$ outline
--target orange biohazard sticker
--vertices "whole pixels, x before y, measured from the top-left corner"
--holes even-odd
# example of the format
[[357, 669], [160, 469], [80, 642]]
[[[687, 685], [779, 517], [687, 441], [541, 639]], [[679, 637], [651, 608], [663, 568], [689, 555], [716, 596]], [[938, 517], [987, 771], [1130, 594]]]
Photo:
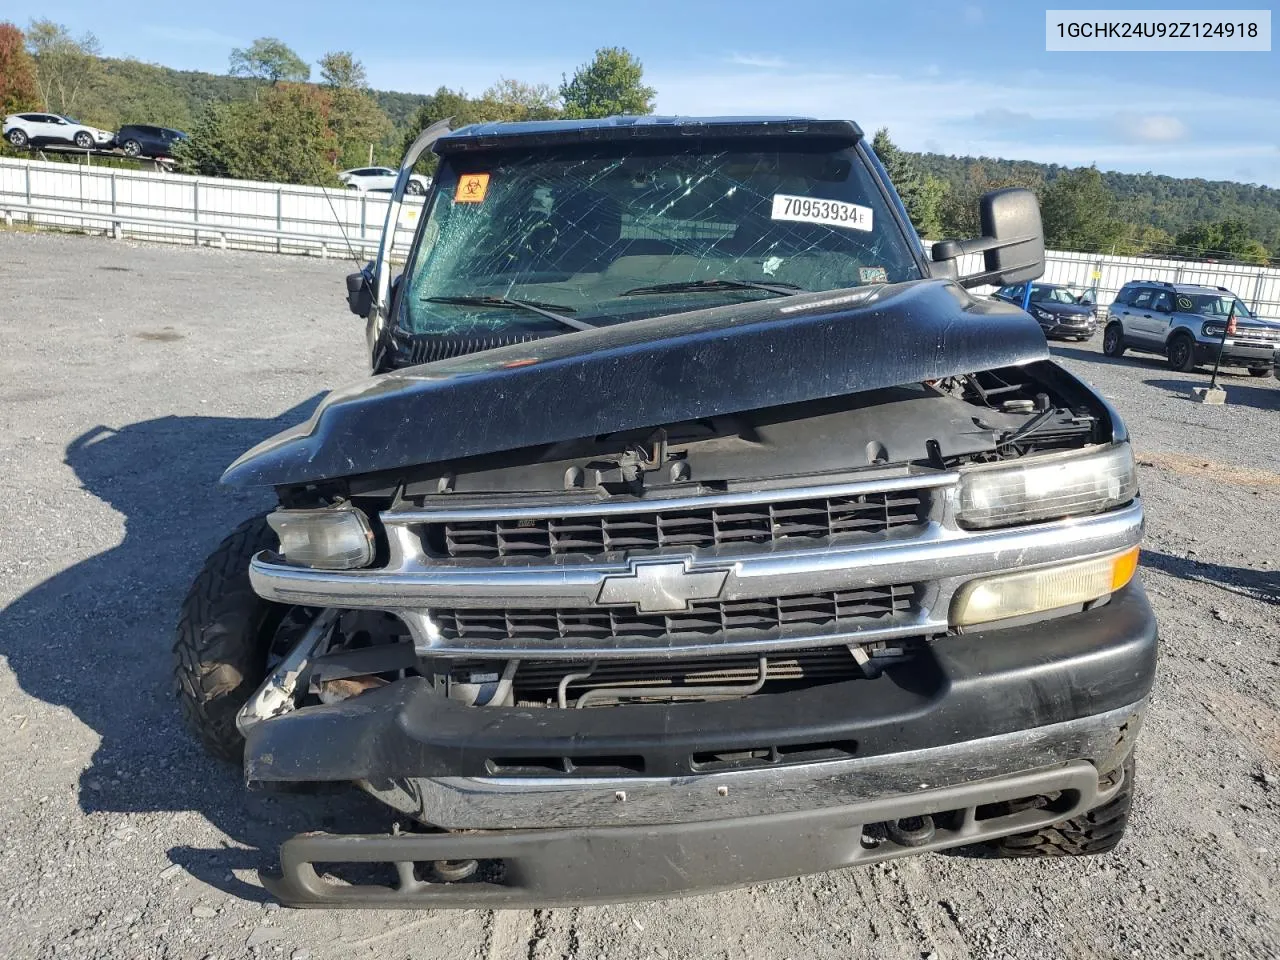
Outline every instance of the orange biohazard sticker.
[[479, 203], [483, 201], [487, 193], [490, 177], [488, 173], [462, 174], [458, 180], [454, 198], [456, 203]]

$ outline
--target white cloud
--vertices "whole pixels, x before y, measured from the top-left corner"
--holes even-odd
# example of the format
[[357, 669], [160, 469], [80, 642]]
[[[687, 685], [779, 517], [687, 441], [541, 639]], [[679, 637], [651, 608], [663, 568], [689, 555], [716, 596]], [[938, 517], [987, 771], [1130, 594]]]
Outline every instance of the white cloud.
[[1148, 142], [1169, 142], [1181, 140], [1187, 137], [1188, 130], [1185, 124], [1176, 117], [1159, 115], [1150, 115], [1139, 118], [1132, 128], [1133, 136], [1137, 139]]
[[727, 60], [728, 64], [765, 69], [781, 69], [788, 66], [788, 62], [781, 57], [769, 55], [733, 53]]
[[984, 109], [974, 114], [972, 119], [974, 123], [982, 126], [1001, 127], [1018, 126], [1033, 122], [1035, 118], [1029, 113], [1022, 111], [1016, 111], [1003, 107], [996, 106]]

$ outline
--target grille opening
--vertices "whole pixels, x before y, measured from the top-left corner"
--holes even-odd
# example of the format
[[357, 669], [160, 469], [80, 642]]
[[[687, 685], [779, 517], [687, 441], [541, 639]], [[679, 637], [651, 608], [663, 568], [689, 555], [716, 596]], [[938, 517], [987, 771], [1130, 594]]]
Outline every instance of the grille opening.
[[[559, 708], [560, 683], [567, 675], [573, 679], [564, 686], [566, 707], [576, 709], [577, 699], [589, 691], [605, 688], [618, 693], [616, 697], [592, 699], [583, 709], [600, 709], [619, 705], [674, 704], [699, 700], [704, 689], [751, 685], [759, 676], [759, 654], [726, 653], [678, 659], [645, 657], [591, 661], [537, 658], [521, 660], [513, 678], [511, 704], [518, 708]], [[749, 696], [772, 695], [837, 683], [873, 679], [887, 673], [903, 686], [897, 666], [911, 663], [916, 674], [930, 662], [919, 655], [927, 648], [926, 637], [860, 644], [859, 649], [867, 655], [866, 663], [855, 659], [847, 645], [784, 651], [767, 656], [767, 678], [762, 688]], [[495, 661], [459, 658], [443, 658], [427, 665], [423, 672], [440, 684], [474, 685], [477, 674], [494, 675]], [[628, 688], [665, 688], [666, 695], [631, 698], [625, 696]], [[783, 755], [793, 748], [783, 745], [778, 749]]]
[[543, 559], [567, 556], [599, 557], [618, 552], [659, 550], [666, 548], [709, 548], [772, 543], [794, 538], [815, 539], [880, 535], [892, 530], [921, 526], [926, 521], [930, 504], [928, 490], [903, 490], [818, 499], [715, 507], [646, 511], [638, 505], [636, 513], [512, 520], [448, 521], [424, 525], [423, 542], [429, 554], [463, 560]]
[[690, 603], [688, 610], [664, 614], [640, 613], [635, 606], [572, 608], [432, 608], [431, 617], [445, 639], [502, 645], [529, 643], [606, 643], [620, 638], [657, 641], [669, 638], [705, 638], [745, 631], [782, 635], [851, 628], [907, 614], [916, 607], [917, 585], [896, 584], [827, 593], [744, 600]]
[[643, 756], [633, 755], [585, 755], [570, 757], [531, 757], [509, 758], [497, 757], [487, 759], [485, 764], [487, 772], [496, 776], [521, 776], [540, 777], [576, 774], [587, 776], [640, 775], [645, 772], [645, 760]]
[[738, 750], [697, 752], [690, 756], [690, 768], [697, 772], [711, 772], [848, 759], [856, 755], [858, 742], [851, 740], [764, 746]]

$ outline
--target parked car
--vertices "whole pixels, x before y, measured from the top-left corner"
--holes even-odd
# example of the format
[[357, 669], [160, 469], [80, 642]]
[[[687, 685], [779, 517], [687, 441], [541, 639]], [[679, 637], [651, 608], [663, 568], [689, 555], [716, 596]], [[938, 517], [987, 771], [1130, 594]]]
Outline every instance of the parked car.
[[[211, 556], [185, 599], [174, 646], [176, 687], [186, 722], [214, 755], [239, 762], [254, 785], [354, 784], [421, 828], [300, 835], [285, 842], [269, 891], [293, 905], [511, 908], [644, 898], [735, 886], [974, 844], [998, 856], [1101, 854], [1121, 841], [1134, 793], [1134, 750], [1154, 676], [1158, 631], [1135, 571], [1144, 515], [1128, 433], [1115, 410], [1086, 383], [1052, 361], [1039, 326], [1020, 309], [966, 292], [974, 284], [1027, 282], [1044, 270], [1043, 235], [1034, 193], [1006, 188], [980, 199], [987, 238], [934, 243], [931, 263], [862, 131], [850, 121], [630, 117], [483, 125], [420, 134], [401, 170], [434, 148], [441, 202], [423, 211], [394, 297], [389, 235], [372, 270], [348, 277], [349, 306], [365, 319], [373, 377], [327, 395], [306, 422], [256, 446], [227, 469], [224, 484], [275, 489], [279, 507], [242, 523]], [[980, 244], [985, 272], [956, 279], [959, 256]], [[398, 223], [400, 189], [391, 195], [386, 223]]]
[[113, 144], [115, 135], [111, 132], [81, 123], [71, 118], [49, 113], [25, 113], [6, 116], [3, 122], [3, 135], [10, 144], [19, 148], [27, 145], [62, 144], [71, 144], [82, 149], [107, 149]]
[[[1223, 365], [1246, 367], [1251, 376], [1267, 376], [1276, 366], [1276, 352], [1280, 345], [1280, 323], [1256, 318], [1229, 288], [1146, 280], [1125, 283], [1110, 306], [1103, 341], [1104, 354], [1119, 358], [1127, 349], [1164, 355], [1173, 369], [1186, 372], [1201, 364], [1213, 364], [1221, 346]], [[1234, 332], [1228, 332], [1228, 318], [1234, 318]]]
[[[1066, 286], [1046, 283], [1033, 283], [1031, 287], [1031, 297], [1028, 310], [1037, 321], [1048, 338], [1088, 340], [1095, 334], [1098, 324], [1096, 304], [1082, 300]], [[996, 298], [1022, 307], [1027, 284], [1003, 286], [992, 295]]]
[[[343, 171], [337, 175], [348, 188], [367, 192], [390, 192], [395, 187], [398, 171], [387, 167], [367, 167]], [[410, 179], [406, 193], [417, 195], [425, 194], [430, 187], [431, 179], [414, 173]]]
[[120, 128], [116, 135], [116, 144], [127, 156], [152, 158], [167, 157], [171, 156], [173, 148], [176, 144], [189, 138], [186, 133], [173, 129], [150, 125], [130, 124]]

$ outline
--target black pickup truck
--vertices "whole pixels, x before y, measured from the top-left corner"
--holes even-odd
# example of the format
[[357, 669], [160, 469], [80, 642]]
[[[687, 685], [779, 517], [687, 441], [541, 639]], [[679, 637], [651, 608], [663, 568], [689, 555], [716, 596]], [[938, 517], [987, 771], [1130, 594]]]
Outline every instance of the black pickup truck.
[[[224, 483], [274, 487], [279, 508], [242, 524], [209, 560], [186, 601], [175, 647], [183, 713], [213, 754], [240, 762], [253, 785], [354, 783], [393, 809], [383, 835], [304, 834], [286, 842], [266, 884], [285, 904], [488, 907], [604, 902], [709, 890], [967, 845], [1006, 856], [1091, 854], [1113, 849], [1124, 831], [1133, 792], [1133, 751], [1156, 667], [1156, 624], [1135, 573], [1144, 518], [1126, 426], [1103, 398], [1050, 360], [1040, 325], [1017, 307], [970, 296], [968, 286], [1027, 283], [1044, 269], [1040, 214], [1031, 193], [1004, 189], [981, 199], [982, 237], [936, 243], [928, 260], [884, 171], [856, 124], [841, 120], [630, 118], [430, 128], [405, 157], [375, 267], [348, 280], [351, 308], [366, 318], [373, 376], [329, 395], [308, 421], [250, 450], [226, 471]], [[401, 274], [393, 279], [391, 245], [410, 171], [429, 148], [440, 161]], [[958, 260], [971, 254], [983, 268], [960, 277]]]

